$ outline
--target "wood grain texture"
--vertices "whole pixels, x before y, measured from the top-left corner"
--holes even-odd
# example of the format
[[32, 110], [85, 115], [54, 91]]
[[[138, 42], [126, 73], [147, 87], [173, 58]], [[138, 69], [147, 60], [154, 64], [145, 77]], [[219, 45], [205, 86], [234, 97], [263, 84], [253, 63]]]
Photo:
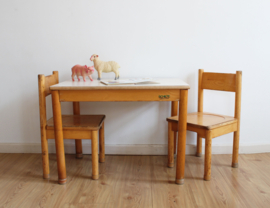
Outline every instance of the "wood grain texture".
[[240, 71], [239, 70], [236, 74], [236, 84], [235, 103], [235, 118], [237, 118], [237, 131], [234, 132], [233, 151], [232, 163], [232, 167], [238, 167], [238, 162], [239, 146], [240, 128], [240, 123], [241, 109], [241, 105], [242, 83], [242, 72]]
[[178, 184], [183, 184], [184, 182], [185, 159], [185, 157], [186, 139], [187, 121], [187, 114], [188, 94], [188, 90], [181, 90], [180, 93], [179, 111], [178, 122], [178, 138], [177, 157], [176, 177], [175, 183]]
[[105, 136], [104, 131], [105, 133], [104, 129], [105, 131], [105, 121], [104, 123], [103, 121], [102, 126], [99, 130], [99, 161], [100, 163], [104, 163], [105, 161]]
[[99, 169], [98, 165], [99, 167], [98, 160], [98, 131], [92, 131], [91, 147], [92, 149], [92, 179], [97, 180], [99, 177]]
[[46, 128], [47, 115], [46, 114], [46, 96], [50, 95], [51, 93], [50, 89], [49, 88], [51, 85], [56, 84], [59, 82], [58, 73], [57, 71], [53, 71], [53, 74], [48, 76], [41, 75], [38, 75], [38, 81], [39, 101], [40, 122], [41, 143], [42, 154], [43, 176], [45, 179], [50, 177], [49, 172], [50, 174], [49, 166], [48, 145], [47, 141]]
[[[203, 91], [204, 93], [202, 86], [202, 78], [204, 71], [203, 69], [199, 69], [198, 78], [198, 110], [196, 111], [201, 112], [203, 112], [203, 99], [204, 95]], [[197, 148], [196, 155], [197, 157], [201, 157], [202, 155], [202, 136], [197, 133]]]
[[63, 186], [57, 185], [57, 167], [55, 154], [50, 154], [51, 179], [42, 179], [42, 172], [40, 168], [41, 159], [40, 154], [0, 154], [0, 190], [5, 190], [0, 192], [0, 207], [11, 208], [38, 207], [49, 208], [60, 207], [107, 208], [136, 207], [140, 208], [183, 207], [207, 207], [214, 208], [219, 207], [223, 208], [236, 207], [269, 207], [270, 203], [270, 168], [269, 163], [270, 157], [270, 153], [259, 154], [239, 155], [239, 163], [241, 163], [241, 167], [232, 169], [228, 163], [232, 156], [230, 155], [212, 155], [212, 176], [211, 181], [207, 181], [201, 180], [204, 169], [204, 159], [192, 156], [186, 156], [185, 184], [182, 186], [177, 186], [174, 182], [176, 168], [166, 168], [167, 156], [107, 156], [107, 162], [100, 164], [100, 178], [96, 181], [92, 180], [88, 173], [92, 168], [90, 161], [92, 155], [84, 155], [84, 159], [78, 160], [72, 155], [66, 155], [67, 159], [68, 172], [67, 179], [70, 182]]
[[[171, 104], [171, 116], [177, 116], [178, 114], [178, 102], [176, 101], [172, 101]], [[174, 131], [174, 154], [176, 154], [177, 148], [177, 132]]]
[[[66, 139], [74, 139], [78, 138], [83, 139], [90, 139], [92, 138], [91, 131], [87, 130], [63, 130], [63, 137]], [[46, 133], [47, 139], [55, 139], [55, 134], [53, 129], [48, 129]]]
[[[200, 157], [201, 155], [202, 138], [205, 138], [205, 169], [204, 180], [210, 180], [211, 176], [211, 149], [212, 139], [219, 136], [233, 132], [234, 132], [233, 152], [232, 161], [232, 167], [237, 168], [238, 166], [239, 139], [240, 125], [241, 99], [242, 72], [237, 70], [236, 74], [212, 73], [205, 73], [203, 69], [199, 69], [198, 82], [198, 112], [190, 113], [187, 116], [187, 130], [192, 131], [197, 133], [197, 151], [196, 155]], [[235, 92], [235, 117], [203, 112], [203, 89], [217, 90]], [[175, 132], [181, 132], [184, 127], [179, 124], [182, 119], [180, 119], [181, 113], [179, 113], [179, 116], [173, 116], [167, 119], [169, 128], [169, 131], [173, 130]], [[168, 160], [171, 161], [172, 149], [168, 148]], [[171, 146], [171, 132], [168, 135], [168, 147]], [[181, 165], [184, 162], [182, 157]]]
[[45, 83], [45, 96], [50, 95], [51, 93], [50, 86], [53, 85], [58, 84], [59, 80], [58, 75], [58, 71], [53, 71], [53, 74], [48, 76], [46, 76]]
[[46, 123], [47, 119], [46, 110], [46, 97], [45, 80], [45, 76], [43, 75], [38, 75], [38, 79], [39, 99], [39, 106], [40, 120], [40, 124], [41, 144], [42, 158], [43, 174], [43, 178], [46, 179], [50, 177], [49, 163], [48, 148], [48, 144], [46, 132]]
[[197, 157], [201, 157], [202, 155], [202, 138], [199, 134], [198, 132], [197, 135], [197, 146], [196, 155]]
[[235, 92], [236, 84], [236, 76], [235, 74], [221, 73], [216, 73], [204, 72], [202, 76], [202, 86], [201, 84], [202, 89], [217, 90], [226, 91]]
[[172, 122], [169, 122], [168, 125], [168, 167], [174, 167], [174, 148], [175, 142], [174, 133], [172, 129]]
[[203, 96], [204, 98], [203, 94], [202, 81], [202, 79], [204, 71], [203, 69], [199, 69], [198, 78], [198, 112], [203, 112]]
[[207, 181], [211, 179], [211, 160], [212, 152], [211, 154], [212, 150], [212, 132], [211, 130], [207, 130], [206, 132], [205, 143], [205, 156], [204, 167], [205, 165], [204, 170], [204, 180], [208, 180]]
[[[63, 90], [59, 91], [60, 95], [60, 102], [79, 101], [89, 102], [92, 101], [175, 101], [179, 100], [179, 90], [173, 90], [175, 89], [168, 90], [164, 89], [156, 90], [155, 89], [143, 90], [133, 89], [135, 90], [88, 90], [90, 91], [84, 90]], [[163, 98], [164, 95], [168, 96], [170, 97]]]
[[64, 144], [63, 137], [62, 124], [62, 120], [61, 105], [59, 99], [59, 92], [57, 91], [52, 91], [52, 97], [53, 115], [54, 127], [55, 139], [56, 153], [57, 157], [58, 173], [58, 183], [61, 184], [65, 184], [66, 182], [66, 166], [65, 159]]
[[[82, 140], [80, 139], [75, 139], [75, 145], [76, 153], [76, 157], [77, 159], [81, 159], [83, 157], [82, 144]], [[78, 102], [73, 102], [73, 114], [76, 115], [80, 115], [80, 103]]]
[[[99, 127], [100, 129], [105, 118], [105, 115], [62, 115], [62, 125], [63, 129], [68, 130], [99, 130]], [[49, 129], [53, 130], [54, 128], [54, 122], [53, 118], [52, 118], [47, 121], [47, 127], [48, 131]]]
[[[38, 75], [39, 102], [40, 114], [40, 124], [41, 140], [42, 154], [43, 174], [43, 178], [47, 179], [50, 177], [48, 147], [48, 139], [55, 139], [56, 152], [57, 154], [59, 182], [61, 184], [65, 184], [66, 180], [66, 168], [64, 150], [63, 139], [75, 139], [76, 149], [76, 158], [82, 158], [82, 143], [81, 139], [94, 139], [95, 148], [91, 151], [95, 154], [93, 157], [95, 160], [93, 164], [95, 168], [93, 168], [93, 178], [98, 179], [98, 165], [96, 160], [98, 160], [97, 133], [100, 129], [105, 118], [105, 115], [80, 115], [80, 107], [79, 102], [73, 102], [73, 115], [61, 115], [61, 107], [59, 99], [59, 91], [50, 91], [50, 86], [59, 83], [58, 72], [54, 71], [52, 75], [46, 76], [42, 75]], [[52, 102], [54, 117], [47, 121], [46, 114], [46, 96], [50, 95], [52, 93]], [[101, 157], [100, 161], [105, 161], [104, 138], [104, 124], [103, 126], [103, 131], [100, 131], [101, 136], [100, 143]], [[92, 135], [92, 131], [96, 132]]]
[[[159, 79], [161, 80], [154, 80], [160, 83], [159, 84], [147, 85], [138, 85], [134, 86], [130, 85], [112, 86], [105, 86], [96, 81], [85, 83], [66, 81], [50, 87], [50, 90], [57, 91], [60, 95], [60, 102], [68, 101], [72, 102], [103, 101], [101, 102], [108, 101], [170, 101], [177, 102], [181, 99], [183, 99], [184, 104], [179, 105], [179, 114], [184, 116], [186, 120], [179, 119], [179, 126], [186, 126], [187, 102], [187, 97], [189, 85], [178, 79]], [[181, 149], [178, 148], [177, 152], [185, 152], [185, 145], [182, 144], [185, 143], [186, 129], [185, 127], [184, 130], [178, 134], [178, 146], [181, 146]], [[184, 168], [184, 164], [178, 164], [177, 162], [177, 167], [181, 166], [180, 170]], [[56, 112], [56, 113], [59, 118], [61, 118], [60, 111]], [[58, 123], [56, 128], [60, 128]], [[180, 175], [178, 170], [176, 175]], [[59, 140], [56, 136], [56, 141]], [[180, 171], [181, 173], [184, 171]]]
[[[190, 126], [202, 128], [207, 129], [213, 129], [219, 127], [229, 125], [227, 124], [237, 123], [237, 118], [230, 116], [223, 115], [210, 113], [206, 112], [195, 112], [193, 113], [189, 113], [187, 116], [187, 124]], [[176, 122], [177, 124], [178, 120], [178, 116], [173, 116], [175, 117], [171, 117], [167, 118], [167, 121]]]

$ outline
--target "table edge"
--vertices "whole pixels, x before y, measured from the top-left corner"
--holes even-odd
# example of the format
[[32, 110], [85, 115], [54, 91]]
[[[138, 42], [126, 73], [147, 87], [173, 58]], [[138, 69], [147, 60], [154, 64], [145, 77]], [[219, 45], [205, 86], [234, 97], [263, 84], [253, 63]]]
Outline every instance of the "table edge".
[[51, 85], [50, 90], [54, 91], [65, 90], [155, 90], [166, 89], [183, 90], [187, 89], [186, 90], [190, 89], [190, 87], [189, 85], [186, 85], [182, 86], [78, 86], [68, 87], [56, 86], [52, 86]]

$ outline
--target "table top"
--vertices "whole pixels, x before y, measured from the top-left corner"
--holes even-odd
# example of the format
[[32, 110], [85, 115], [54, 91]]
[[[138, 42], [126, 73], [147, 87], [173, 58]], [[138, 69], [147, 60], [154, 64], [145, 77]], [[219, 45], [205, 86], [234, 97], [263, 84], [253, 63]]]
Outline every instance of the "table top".
[[[57, 84], [50, 87], [50, 90], [106, 90], [123, 89], [121, 90], [130, 89], [188, 89], [190, 88], [188, 84], [177, 78], [154, 78], [150, 81], [156, 82], [159, 84], [129, 84], [113, 85], [109, 85], [101, 84], [99, 80], [95, 80], [91, 81], [88, 78], [85, 82], [81, 80], [80, 82], [76, 80], [76, 81], [69, 80], [67, 81], [61, 82]], [[113, 79], [101, 79], [104, 81], [110, 81]], [[127, 79], [122, 79], [125, 80]]]

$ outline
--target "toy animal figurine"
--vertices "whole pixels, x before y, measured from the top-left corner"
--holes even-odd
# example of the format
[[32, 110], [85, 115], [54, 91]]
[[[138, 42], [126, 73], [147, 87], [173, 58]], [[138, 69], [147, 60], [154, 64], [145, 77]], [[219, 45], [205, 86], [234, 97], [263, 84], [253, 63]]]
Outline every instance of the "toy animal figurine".
[[94, 62], [94, 68], [97, 70], [98, 74], [98, 80], [100, 80], [102, 75], [102, 72], [106, 72], [106, 73], [110, 72], [114, 72], [115, 74], [115, 80], [118, 79], [119, 79], [119, 71], [118, 69], [120, 68], [119, 64], [114, 61], [110, 61], [106, 62], [100, 60], [98, 55], [94, 54], [90, 57], [90, 60]]
[[80, 81], [80, 80], [79, 76], [83, 76], [83, 80], [86, 81], [85, 78], [87, 75], [92, 82], [93, 80], [91, 76], [94, 72], [94, 66], [89, 67], [88, 68], [86, 64], [85, 66], [80, 65], [76, 65], [74, 66], [73, 66], [71, 70], [72, 70], [72, 80], [75, 81], [74, 78], [76, 74], [78, 81]]

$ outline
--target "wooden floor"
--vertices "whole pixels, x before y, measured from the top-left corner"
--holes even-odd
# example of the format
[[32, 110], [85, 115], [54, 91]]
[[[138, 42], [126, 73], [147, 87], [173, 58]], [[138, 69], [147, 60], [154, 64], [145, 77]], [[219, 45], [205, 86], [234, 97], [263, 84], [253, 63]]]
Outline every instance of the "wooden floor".
[[130, 208], [135, 207], [150, 208], [191, 207], [253, 207], [270, 207], [270, 153], [265, 154], [240, 155], [239, 162], [239, 168], [230, 168], [231, 155], [213, 155], [212, 160], [212, 181], [203, 181], [203, 157], [187, 156], [186, 160], [185, 181], [185, 185], [178, 185], [174, 184], [175, 172], [175, 168], [166, 168], [167, 156], [106, 156], [106, 162], [100, 165], [100, 179], [96, 181], [91, 180], [91, 155], [84, 155], [83, 159], [75, 159], [75, 155], [66, 155], [67, 174], [68, 176], [66, 185], [57, 185], [57, 176], [56, 155], [50, 155], [50, 160], [51, 176], [50, 180], [43, 180], [42, 175], [41, 154], [0, 154], [0, 208], [8, 207], [15, 208], [45, 207], [84, 208], [88, 207], [95, 208], [120, 208], [125, 207]]

